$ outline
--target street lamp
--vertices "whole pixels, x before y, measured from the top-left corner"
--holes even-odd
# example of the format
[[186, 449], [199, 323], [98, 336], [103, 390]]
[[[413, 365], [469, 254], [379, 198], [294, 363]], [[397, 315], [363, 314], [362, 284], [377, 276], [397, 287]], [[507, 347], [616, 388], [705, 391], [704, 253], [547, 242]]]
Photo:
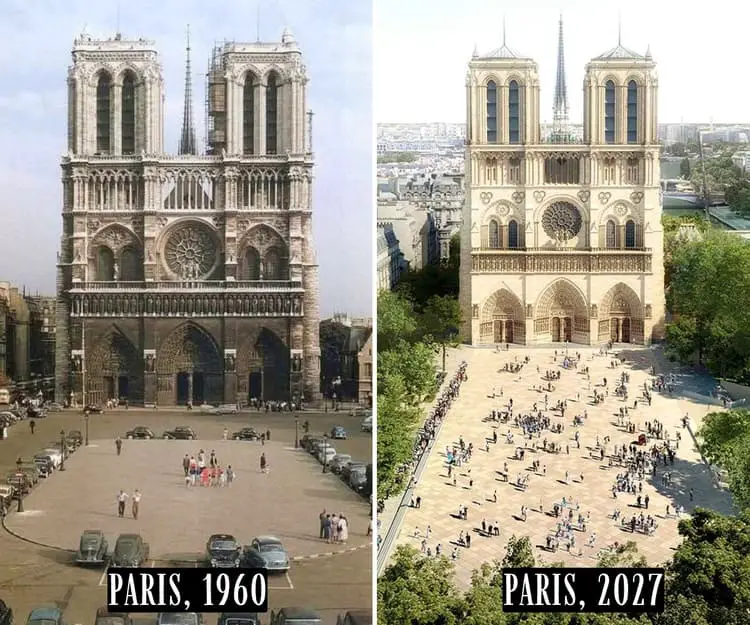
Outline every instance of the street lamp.
[[60, 433], [61, 447], [61, 460], [60, 471], [65, 471], [65, 464], [64, 466], [65, 458], [65, 453], [66, 449], [65, 440], [65, 431], [61, 429]]
[[88, 447], [89, 443], [89, 411], [85, 411], [84, 413], [85, 429], [85, 446]]
[[17, 477], [18, 485], [16, 493], [17, 503], [17, 512], [20, 513], [24, 512], [23, 505], [23, 499], [22, 492], [23, 490], [25, 477], [21, 469], [23, 462], [22, 458], [19, 456], [16, 462], [17, 468]]
[[299, 442], [298, 431], [299, 421], [298, 417], [295, 417], [295, 448], [296, 450], [299, 446]]
[[328, 435], [327, 433], [323, 435], [324, 439], [324, 457], [322, 473], [326, 473], [328, 468], [328, 458], [327, 454], [328, 442]]

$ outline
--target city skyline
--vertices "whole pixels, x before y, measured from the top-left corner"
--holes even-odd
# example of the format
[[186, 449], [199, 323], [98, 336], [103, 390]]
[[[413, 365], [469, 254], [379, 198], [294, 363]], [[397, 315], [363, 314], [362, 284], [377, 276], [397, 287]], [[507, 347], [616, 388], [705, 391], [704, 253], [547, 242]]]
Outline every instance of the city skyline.
[[[316, 163], [313, 191], [314, 234], [320, 268], [320, 305], [323, 318], [337, 312], [372, 314], [372, 175], [375, 151], [372, 142], [371, 6], [322, 0], [314, 4], [296, 0], [262, 1], [249, 4], [226, 0], [216, 3], [209, 13], [200, 1], [154, 3], [100, 4], [79, 0], [64, 5], [48, 2], [46, 12], [19, 2], [4, 3], [0, 11], [0, 30], [4, 43], [0, 49], [7, 76], [0, 90], [0, 148], [0, 180], [5, 188], [4, 218], [0, 236], [0, 277], [32, 292], [55, 294], [55, 267], [61, 229], [60, 157], [66, 152], [67, 96], [66, 80], [73, 40], [83, 32], [98, 38], [114, 37], [119, 30], [124, 38], [142, 38], [155, 41], [163, 68], [164, 86], [165, 152], [176, 153], [181, 126], [184, 96], [186, 28], [190, 25], [194, 112], [197, 142], [202, 151], [205, 131], [205, 74], [211, 49], [219, 41], [279, 41], [284, 27], [289, 27], [299, 43], [310, 78], [307, 108], [313, 111], [313, 147]], [[248, 24], [243, 30], [232, 24]], [[338, 54], [345, 47], [350, 54]], [[352, 138], [344, 144], [340, 137]]]
[[[649, 47], [657, 66], [659, 81], [659, 123], [738, 123], [747, 117], [744, 104], [750, 94], [750, 86], [737, 80], [734, 64], [716, 60], [741, 55], [740, 42], [745, 35], [743, 25], [749, 10], [721, 0], [697, 21], [692, 14], [675, 12], [675, 6], [637, 0], [622, 6], [597, 3], [592, 0], [542, 1], [523, 7], [481, 0], [466, 0], [460, 11], [448, 10], [448, 1], [399, 3], [394, 0], [379, 0], [375, 16], [375, 119], [377, 123], [442, 122], [451, 123], [465, 121], [465, 78], [467, 66], [476, 45], [480, 55], [502, 46], [505, 27], [505, 44], [517, 54], [533, 58], [539, 65], [541, 93], [541, 121], [551, 123], [557, 56], [559, 18], [562, 13], [565, 36], [565, 61], [571, 123], [579, 123], [582, 118], [582, 82], [586, 62], [618, 45], [618, 30], [622, 46], [644, 55]], [[713, 84], [732, 86], [731, 98], [712, 98], [700, 76], [710, 76]], [[424, 98], [426, 84], [438, 86], [439, 97]], [[651, 16], [646, 21], [637, 18], [643, 14]], [[722, 36], [708, 39], [713, 32]]]

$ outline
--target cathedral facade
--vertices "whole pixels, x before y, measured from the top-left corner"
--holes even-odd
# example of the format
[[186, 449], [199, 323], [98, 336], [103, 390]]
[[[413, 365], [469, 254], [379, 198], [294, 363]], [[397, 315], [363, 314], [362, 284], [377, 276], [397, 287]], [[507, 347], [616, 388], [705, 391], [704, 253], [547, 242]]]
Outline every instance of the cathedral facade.
[[300, 49], [287, 29], [278, 43], [227, 43], [215, 48], [208, 66], [206, 102], [206, 149], [198, 151], [195, 138], [189, 46], [179, 154], [164, 153], [163, 75], [154, 43], [146, 40], [96, 39], [82, 35], [74, 44], [68, 78], [68, 154], [62, 159], [63, 231], [58, 263], [56, 400], [99, 404], [111, 398], [127, 399], [132, 404], [236, 403], [251, 399], [280, 400], [314, 399], [319, 393], [319, 350], [318, 269], [312, 238], [311, 186], [313, 174], [310, 120], [305, 108], [307, 76]]
[[584, 140], [566, 133], [567, 105], [561, 22], [557, 82], [554, 101], [554, 131], [548, 136], [540, 136], [540, 96], [537, 63], [504, 46], [484, 56], [474, 52], [467, 74], [467, 131], [466, 194], [461, 241], [460, 297], [462, 307], [464, 340], [474, 345], [504, 343], [537, 344], [568, 342], [591, 345], [612, 342], [647, 344], [663, 337], [665, 312], [659, 154], [657, 138], [657, 78], [651, 52], [641, 55], [620, 45], [591, 60], [584, 69]]

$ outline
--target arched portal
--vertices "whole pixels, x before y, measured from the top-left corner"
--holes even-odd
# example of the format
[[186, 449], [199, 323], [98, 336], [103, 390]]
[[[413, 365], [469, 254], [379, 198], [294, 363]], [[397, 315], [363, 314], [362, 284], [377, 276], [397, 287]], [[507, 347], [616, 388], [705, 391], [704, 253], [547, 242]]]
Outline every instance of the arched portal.
[[480, 321], [480, 342], [484, 344], [491, 343], [518, 343], [523, 344], [525, 340], [525, 317], [522, 303], [515, 295], [508, 290], [503, 288], [492, 294], [483, 305]]
[[196, 404], [222, 402], [224, 393], [223, 384], [224, 363], [215, 340], [202, 327], [190, 322], [175, 328], [162, 343], [157, 352], [156, 371], [158, 378], [158, 404], [163, 405], [183, 405], [189, 402]]
[[558, 279], [547, 287], [541, 295], [536, 306], [534, 321], [535, 342], [571, 342], [589, 344], [589, 323], [588, 308], [583, 295], [572, 283], [564, 279]]
[[102, 245], [97, 248], [96, 253], [96, 280], [99, 281], [110, 282], [115, 280], [115, 257], [113, 252], [109, 247]]
[[238, 392], [245, 400], [289, 400], [290, 359], [289, 350], [282, 340], [271, 330], [264, 328], [259, 331], [250, 335], [240, 346], [237, 353], [237, 362]]
[[139, 403], [143, 401], [143, 362], [135, 345], [116, 326], [112, 326], [103, 336], [96, 341], [87, 358], [86, 367], [86, 401], [91, 404], [104, 405], [108, 399], [126, 400], [131, 403]]
[[623, 283], [617, 283], [606, 293], [601, 302], [599, 312], [598, 338], [600, 342], [612, 341], [614, 343], [629, 343], [642, 344], [644, 340], [644, 331], [643, 308], [638, 296], [632, 288]]

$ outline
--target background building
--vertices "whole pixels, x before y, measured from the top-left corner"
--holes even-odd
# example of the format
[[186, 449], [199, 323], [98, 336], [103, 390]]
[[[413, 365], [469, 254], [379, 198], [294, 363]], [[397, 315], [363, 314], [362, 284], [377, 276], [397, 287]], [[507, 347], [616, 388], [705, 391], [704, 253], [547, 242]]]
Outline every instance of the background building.
[[377, 253], [376, 269], [377, 273], [377, 290], [393, 290], [398, 283], [403, 272], [408, 268], [408, 264], [404, 259], [404, 255], [400, 248], [400, 244], [391, 225], [378, 223], [376, 243]]
[[647, 343], [664, 335], [663, 251], [659, 186], [659, 146], [657, 136], [657, 76], [651, 54], [640, 55], [620, 45], [591, 60], [585, 70], [583, 137], [579, 140], [567, 130], [567, 93], [564, 81], [562, 23], [553, 134], [541, 135], [537, 63], [503, 46], [485, 55], [475, 53], [469, 65], [466, 87], [468, 102], [467, 192], [461, 242], [460, 296], [465, 321], [464, 338], [474, 344], [510, 342], [530, 344], [563, 341], [591, 344], [609, 341]]
[[189, 43], [182, 131], [178, 155], [164, 153], [163, 84], [155, 43], [143, 40], [97, 40], [82, 35], [74, 44], [69, 76], [68, 154], [63, 160], [63, 231], [58, 269], [56, 399], [98, 403], [110, 398], [126, 398], [132, 403], [243, 402], [251, 398], [276, 399], [313, 398], [319, 393], [318, 272], [312, 238], [311, 186], [313, 165], [309, 121], [305, 106], [307, 76], [300, 49], [288, 29], [278, 43], [226, 43], [214, 49], [208, 73], [206, 154], [199, 154], [195, 139]]
[[333, 318], [323, 320], [320, 325], [321, 363], [321, 387], [326, 397], [331, 398], [335, 395], [337, 400], [358, 402], [368, 406], [372, 404], [373, 390], [372, 327], [372, 319], [351, 318], [344, 314], [336, 314]]

